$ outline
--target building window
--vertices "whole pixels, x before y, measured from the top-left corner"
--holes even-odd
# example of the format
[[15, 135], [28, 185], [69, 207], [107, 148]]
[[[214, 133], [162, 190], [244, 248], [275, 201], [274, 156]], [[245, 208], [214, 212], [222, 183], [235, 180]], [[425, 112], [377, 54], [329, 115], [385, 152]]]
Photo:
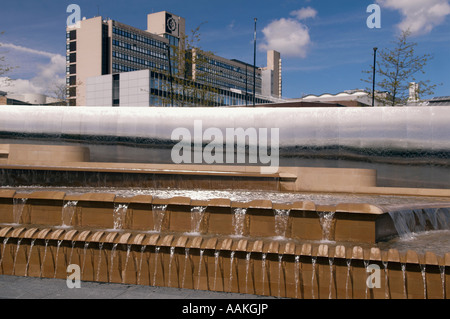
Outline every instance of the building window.
[[69, 51], [76, 51], [77, 49], [77, 47], [76, 42], [70, 42], [69, 47]]
[[69, 94], [69, 97], [76, 97], [76, 87], [70, 87], [68, 91], [69, 92], [68, 96]]
[[71, 64], [73, 65], [70, 65], [69, 69], [69, 73], [72, 74], [76, 74], [76, 64]]
[[70, 76], [69, 79], [69, 85], [76, 85], [76, 76]]
[[77, 62], [76, 59], [76, 53], [71, 53], [69, 57], [69, 61], [70, 63], [74, 63]]
[[69, 39], [71, 40], [75, 40], [77, 39], [77, 35], [76, 30], [71, 30], [73, 31], [70, 31], [69, 35]]
[[113, 92], [112, 96], [113, 100], [113, 106], [119, 106], [120, 104], [120, 75], [118, 74], [114, 74], [113, 77]]

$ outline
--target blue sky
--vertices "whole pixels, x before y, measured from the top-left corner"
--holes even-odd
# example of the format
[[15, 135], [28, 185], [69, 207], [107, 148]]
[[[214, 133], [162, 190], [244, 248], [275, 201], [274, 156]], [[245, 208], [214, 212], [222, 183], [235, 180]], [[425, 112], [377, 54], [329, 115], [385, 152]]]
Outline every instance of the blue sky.
[[[98, 0], [94, 1], [80, 0], [63, 1], [59, 0], [19, 0], [3, 2], [0, 14], [0, 32], [5, 32], [0, 38], [0, 56], [4, 55], [9, 65], [20, 66], [8, 76], [17, 80], [14, 87], [0, 89], [18, 92], [27, 91], [39, 92], [50, 91], [54, 83], [63, 83], [65, 70], [65, 26], [68, 15], [65, 10], [70, 3], [77, 3], [81, 8], [83, 17], [90, 18], [98, 14], [146, 30], [146, 14], [166, 10], [185, 18], [188, 32], [201, 24], [201, 48], [230, 59], [234, 58], [253, 64], [253, 40], [254, 18], [258, 18], [258, 42], [257, 65], [266, 66], [266, 49], [280, 50], [283, 60], [283, 96], [287, 98], [297, 98], [307, 94], [337, 93], [345, 90], [367, 88], [367, 84], [361, 81], [364, 76], [361, 70], [368, 70], [373, 60], [373, 47], [384, 48], [390, 47], [402, 28], [406, 26], [415, 31], [412, 40], [418, 43], [417, 54], [429, 53], [434, 57], [425, 68], [426, 74], [418, 78], [440, 84], [435, 91], [435, 96], [450, 95], [450, 0], [344, 0], [336, 1], [314, 0], [229, 0], [225, 1], [207, 0], [171, 0], [159, 1], [145, 0], [114, 1]], [[371, 29], [367, 27], [366, 21], [370, 14], [365, 11], [370, 4], [378, 4], [381, 8], [381, 29]]]

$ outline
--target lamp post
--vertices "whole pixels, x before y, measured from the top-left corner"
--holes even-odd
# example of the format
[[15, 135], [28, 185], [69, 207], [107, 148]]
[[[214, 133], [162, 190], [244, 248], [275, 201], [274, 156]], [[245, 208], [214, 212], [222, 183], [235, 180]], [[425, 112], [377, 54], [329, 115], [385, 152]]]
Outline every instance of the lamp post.
[[170, 89], [171, 103], [171, 107], [175, 106], [174, 105], [174, 100], [173, 83], [172, 70], [171, 59], [170, 44], [166, 44], [168, 58], [169, 66], [169, 77]]
[[256, 50], [257, 32], [257, 18], [254, 19], [255, 24], [254, 35], [254, 61], [253, 80], [253, 106], [255, 106], [256, 100]]
[[373, 82], [372, 99], [372, 107], [374, 107], [375, 101], [375, 86], [376, 68], [376, 61], [377, 47], [373, 48], [374, 52], [374, 56], [373, 73]]

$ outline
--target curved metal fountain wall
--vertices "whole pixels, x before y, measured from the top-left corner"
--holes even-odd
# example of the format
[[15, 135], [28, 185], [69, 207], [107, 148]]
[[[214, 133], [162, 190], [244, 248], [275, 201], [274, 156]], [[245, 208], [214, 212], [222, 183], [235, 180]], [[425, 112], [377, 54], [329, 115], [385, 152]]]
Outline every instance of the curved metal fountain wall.
[[446, 107], [362, 108], [180, 108], [84, 108], [0, 106], [0, 143], [57, 144], [61, 145], [70, 144], [90, 146], [91, 161], [110, 162], [158, 163], [171, 163], [171, 148], [177, 143], [171, 140], [172, 131], [177, 128], [187, 128], [194, 134], [194, 121], [201, 120], [204, 129], [212, 127], [221, 129], [225, 136], [225, 128], [280, 128], [280, 166], [358, 168], [377, 169], [379, 186], [438, 188], [450, 188], [450, 125], [450, 113]]

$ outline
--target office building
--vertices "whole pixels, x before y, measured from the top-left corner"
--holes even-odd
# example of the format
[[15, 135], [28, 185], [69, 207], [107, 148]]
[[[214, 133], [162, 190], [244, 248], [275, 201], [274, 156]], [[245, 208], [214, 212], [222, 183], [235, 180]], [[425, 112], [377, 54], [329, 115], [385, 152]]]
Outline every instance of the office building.
[[[100, 17], [82, 20], [79, 24], [67, 28], [67, 92], [69, 105], [76, 106], [99, 104], [107, 106], [123, 106], [133, 102], [143, 106], [197, 105], [206, 101], [208, 105], [252, 105], [254, 95], [256, 104], [281, 101], [281, 61], [279, 53], [270, 50], [268, 54], [272, 64], [263, 69], [256, 68], [256, 77], [255, 92], [253, 92], [254, 66], [237, 60], [231, 60], [194, 49], [186, 50], [185, 18], [164, 11], [147, 15], [147, 30], [142, 30], [113, 20]], [[263, 75], [266, 69], [270, 70], [269, 78]], [[270, 87], [263, 91], [263, 87]]]

